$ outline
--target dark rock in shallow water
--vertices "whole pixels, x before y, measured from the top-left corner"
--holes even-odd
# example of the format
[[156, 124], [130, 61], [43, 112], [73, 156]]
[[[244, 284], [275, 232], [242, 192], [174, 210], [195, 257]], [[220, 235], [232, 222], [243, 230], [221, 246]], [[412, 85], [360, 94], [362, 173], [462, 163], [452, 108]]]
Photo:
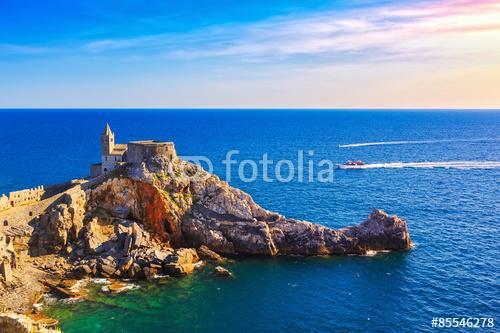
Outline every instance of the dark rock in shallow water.
[[216, 276], [223, 277], [233, 277], [233, 274], [227, 269], [221, 266], [217, 266], [214, 268], [214, 272]]

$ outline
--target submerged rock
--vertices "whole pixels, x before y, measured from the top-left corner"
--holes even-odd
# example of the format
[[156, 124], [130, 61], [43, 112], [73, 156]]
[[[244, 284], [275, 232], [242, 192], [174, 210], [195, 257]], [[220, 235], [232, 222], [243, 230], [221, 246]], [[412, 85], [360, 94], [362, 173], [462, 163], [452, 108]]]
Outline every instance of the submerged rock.
[[216, 276], [223, 277], [233, 277], [233, 274], [227, 269], [221, 266], [217, 266], [214, 268], [214, 272]]

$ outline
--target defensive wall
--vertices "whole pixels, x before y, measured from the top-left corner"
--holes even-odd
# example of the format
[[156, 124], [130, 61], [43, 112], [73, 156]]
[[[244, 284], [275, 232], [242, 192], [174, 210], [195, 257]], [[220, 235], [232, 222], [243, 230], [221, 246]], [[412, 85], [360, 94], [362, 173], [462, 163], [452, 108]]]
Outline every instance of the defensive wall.
[[152, 140], [145, 140], [143, 141], [133, 141], [128, 143], [128, 149], [126, 153], [126, 161], [130, 163], [138, 164], [154, 156], [159, 155], [165, 157], [171, 161], [177, 157], [175, 149], [173, 142], [163, 142]]
[[45, 192], [43, 185], [37, 187], [23, 190], [15, 191], [9, 193], [8, 198], [4, 193], [0, 198], [0, 211], [5, 210], [12, 207], [16, 207], [36, 202], [41, 200]]

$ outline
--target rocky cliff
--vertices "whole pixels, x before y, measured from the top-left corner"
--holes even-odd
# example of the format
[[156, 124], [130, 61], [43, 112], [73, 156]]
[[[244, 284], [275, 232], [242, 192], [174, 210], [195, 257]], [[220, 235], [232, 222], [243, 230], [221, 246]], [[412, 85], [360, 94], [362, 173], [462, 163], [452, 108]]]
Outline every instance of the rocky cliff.
[[287, 218], [277, 213], [268, 211], [257, 205], [249, 195], [232, 187], [214, 175], [208, 174], [198, 166], [180, 160], [168, 161], [156, 157], [138, 165], [130, 165], [106, 179], [87, 188], [78, 188], [68, 192], [65, 201], [38, 217], [31, 243], [32, 253], [65, 252], [79, 274], [136, 278], [151, 278], [160, 273], [174, 275], [190, 273], [200, 259], [195, 249], [202, 247], [202, 252], [235, 256], [242, 255], [297, 255], [362, 254], [372, 250], [404, 250], [410, 248], [411, 242], [406, 222], [395, 216], [390, 217], [382, 210], [374, 210], [366, 221], [357, 226], [334, 230], [314, 223]]

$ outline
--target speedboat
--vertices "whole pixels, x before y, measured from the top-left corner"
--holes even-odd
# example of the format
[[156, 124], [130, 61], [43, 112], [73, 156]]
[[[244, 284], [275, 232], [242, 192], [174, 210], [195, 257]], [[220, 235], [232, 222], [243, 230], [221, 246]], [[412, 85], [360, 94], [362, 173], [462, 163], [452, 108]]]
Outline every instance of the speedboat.
[[337, 164], [337, 168], [340, 169], [359, 169], [366, 164], [362, 161], [360, 160], [354, 161], [350, 161], [350, 160], [342, 164]]

